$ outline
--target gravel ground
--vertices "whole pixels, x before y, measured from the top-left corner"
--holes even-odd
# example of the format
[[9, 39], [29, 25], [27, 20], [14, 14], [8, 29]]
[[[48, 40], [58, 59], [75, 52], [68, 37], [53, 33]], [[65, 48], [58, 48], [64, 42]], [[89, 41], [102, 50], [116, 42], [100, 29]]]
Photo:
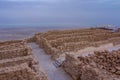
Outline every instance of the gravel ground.
[[48, 75], [49, 80], [72, 80], [70, 76], [62, 69], [60, 68], [56, 68], [53, 64], [54, 61], [51, 59], [50, 55], [46, 54], [43, 50], [44, 49], [41, 49], [38, 47], [39, 46], [34, 43], [29, 43], [29, 46], [31, 46], [33, 50], [33, 52], [35, 56], [39, 62], [39, 64], [45, 71]]

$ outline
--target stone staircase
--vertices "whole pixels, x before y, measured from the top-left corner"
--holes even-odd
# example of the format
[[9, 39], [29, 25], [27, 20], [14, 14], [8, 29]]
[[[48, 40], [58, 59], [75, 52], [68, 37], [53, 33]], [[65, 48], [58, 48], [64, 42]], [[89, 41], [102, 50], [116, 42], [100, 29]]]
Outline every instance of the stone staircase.
[[54, 61], [53, 65], [57, 68], [61, 67], [61, 66], [63, 62], [63, 60], [59, 59], [58, 59]]

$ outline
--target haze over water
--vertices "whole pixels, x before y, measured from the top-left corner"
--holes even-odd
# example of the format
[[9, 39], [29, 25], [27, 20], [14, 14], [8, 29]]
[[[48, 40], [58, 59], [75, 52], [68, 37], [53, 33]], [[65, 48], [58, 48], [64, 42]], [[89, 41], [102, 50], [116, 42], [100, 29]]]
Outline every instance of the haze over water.
[[99, 25], [110, 24], [120, 26], [119, 20], [120, 22], [120, 15], [119, 17], [120, 11], [120, 0], [0, 0], [0, 27], [38, 27], [56, 27], [66, 27], [85, 26], [94, 26]]

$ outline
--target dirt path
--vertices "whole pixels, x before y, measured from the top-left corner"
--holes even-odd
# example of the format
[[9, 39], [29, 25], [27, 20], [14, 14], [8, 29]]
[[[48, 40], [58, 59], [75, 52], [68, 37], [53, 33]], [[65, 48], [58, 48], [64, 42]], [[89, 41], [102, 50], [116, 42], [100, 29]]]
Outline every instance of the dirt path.
[[60, 68], [56, 68], [53, 64], [53, 62], [50, 56], [51, 55], [46, 54], [43, 50], [38, 47], [39, 46], [34, 43], [29, 43], [28, 45], [32, 47], [33, 52], [35, 56], [39, 62], [39, 64], [46, 72], [47, 73], [50, 80], [72, 80], [70, 76], [65, 72], [64, 71], [64, 70]]

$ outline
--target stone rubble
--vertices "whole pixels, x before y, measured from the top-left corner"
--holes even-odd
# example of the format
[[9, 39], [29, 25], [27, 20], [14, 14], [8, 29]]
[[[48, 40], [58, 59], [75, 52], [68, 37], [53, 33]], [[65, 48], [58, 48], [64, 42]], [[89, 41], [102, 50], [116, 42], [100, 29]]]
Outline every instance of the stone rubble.
[[115, 51], [110, 52], [108, 51], [94, 52], [94, 54], [89, 54], [89, 55], [85, 57], [80, 55], [81, 56], [73, 57], [74, 53], [73, 55], [71, 54], [67, 54], [66, 56], [66, 60], [64, 62], [63, 67], [67, 73], [68, 73], [72, 76], [74, 80], [119, 80], [120, 78], [120, 50]]

